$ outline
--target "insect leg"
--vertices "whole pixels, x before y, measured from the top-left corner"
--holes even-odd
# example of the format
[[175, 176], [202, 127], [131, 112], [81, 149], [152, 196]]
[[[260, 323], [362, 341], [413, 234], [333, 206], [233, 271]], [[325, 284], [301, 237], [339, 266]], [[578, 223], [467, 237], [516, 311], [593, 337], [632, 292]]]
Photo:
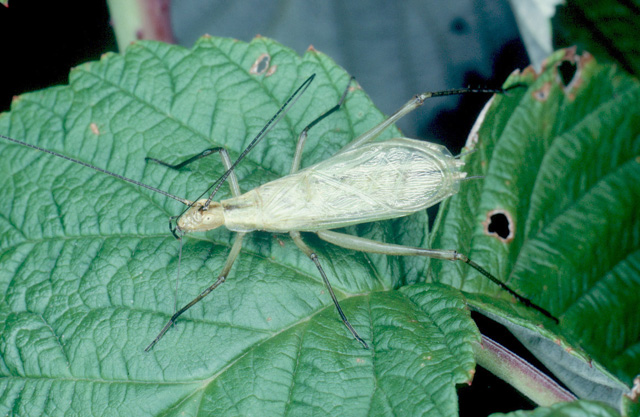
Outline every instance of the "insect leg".
[[341, 97], [336, 105], [319, 116], [305, 127], [300, 134], [297, 142], [296, 149], [290, 173], [294, 173], [298, 171], [300, 166], [303, 150], [309, 130], [321, 121], [333, 113], [339, 110], [342, 105], [343, 105], [352, 82], [354, 81], [354, 77], [351, 77]]
[[266, 124], [253, 140], [249, 144], [239, 156], [236, 160], [218, 180], [211, 185], [207, 191], [212, 190], [210, 195], [204, 207], [207, 208], [226, 178], [232, 174], [234, 169], [246, 156], [270, 131], [287, 113], [309, 86], [315, 77], [315, 73], [308, 77], [289, 98], [285, 102]]
[[328, 279], [319, 261], [317, 256], [312, 249], [307, 246], [302, 239], [299, 232], [290, 232], [290, 235], [298, 248], [304, 252], [314, 263], [319, 271], [340, 316], [343, 322], [355, 338], [357, 340], [362, 344], [365, 349], [368, 349], [368, 345], [358, 334], [349, 322], [341, 308]]
[[538, 311], [552, 319], [557, 323], [558, 319], [545, 309], [535, 304], [528, 299], [520, 295], [483, 268], [468, 258], [468, 257], [453, 250], [448, 250], [428, 249], [385, 243], [356, 236], [330, 231], [320, 231], [316, 234], [322, 239], [337, 246], [362, 252], [375, 253], [399, 256], [423, 256], [432, 258], [456, 261], [462, 261], [468, 264], [480, 273], [509, 293], [521, 303]]
[[[178, 170], [191, 163], [215, 153], [220, 153], [225, 170], [230, 170], [232, 164], [228, 153], [225, 148], [217, 147], [206, 149], [200, 153], [188, 158], [180, 163], [173, 165], [159, 159], [148, 157], [144, 160], [148, 162], [151, 161], [167, 167], [171, 169]], [[237, 178], [234, 171], [232, 169], [229, 176], [231, 191], [233, 196], [237, 196], [241, 194], [239, 187]]]
[[226, 262], [216, 281], [204, 290], [190, 302], [174, 313], [170, 319], [152, 342], [145, 348], [145, 352], [149, 352], [157, 343], [182, 314], [209, 294], [221, 284], [224, 283], [234, 263], [240, 252], [242, 245], [242, 241], [245, 233], [238, 232], [237, 235]]
[[219, 147], [206, 149], [202, 152], [191, 157], [180, 163], [173, 165], [161, 160], [155, 158], [147, 157], [145, 159], [146, 163], [147, 162], [151, 161], [175, 170], [178, 170], [191, 163], [197, 160], [205, 157], [217, 152], [219, 152], [224, 148]]
[[492, 94], [505, 92], [503, 89], [483, 89], [463, 88], [433, 92], [428, 92], [416, 95], [399, 109], [385, 120], [372, 128], [355, 139], [339, 151], [342, 152], [351, 149], [357, 148], [365, 143], [373, 140], [377, 137], [387, 128], [406, 115], [424, 104], [425, 100], [432, 97], [438, 97], [463, 94], [468, 93], [490, 93]]

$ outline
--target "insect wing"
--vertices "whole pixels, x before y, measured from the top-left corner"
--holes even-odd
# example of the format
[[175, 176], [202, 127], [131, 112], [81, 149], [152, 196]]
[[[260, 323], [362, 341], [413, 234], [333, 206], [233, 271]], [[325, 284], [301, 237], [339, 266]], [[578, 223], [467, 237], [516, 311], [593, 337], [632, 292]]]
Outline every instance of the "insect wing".
[[254, 205], [230, 200], [223, 202], [231, 209], [225, 214], [227, 226], [239, 230], [259, 229], [280, 232], [295, 230], [314, 231], [405, 216], [426, 208], [457, 192], [459, 181], [466, 175], [459, 170], [463, 164], [441, 146], [404, 138], [398, 138], [388, 141], [368, 144], [355, 149], [340, 153], [331, 158], [293, 174], [263, 185], [239, 198], [253, 200], [260, 209], [260, 213], [248, 215], [244, 209]]

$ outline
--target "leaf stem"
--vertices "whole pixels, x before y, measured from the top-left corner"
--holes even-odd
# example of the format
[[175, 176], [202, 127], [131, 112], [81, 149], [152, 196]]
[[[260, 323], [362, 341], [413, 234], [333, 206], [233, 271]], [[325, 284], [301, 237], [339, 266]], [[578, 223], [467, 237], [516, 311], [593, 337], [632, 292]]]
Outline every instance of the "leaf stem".
[[572, 394], [532, 365], [501, 345], [482, 334], [482, 343], [473, 345], [477, 363], [481, 366], [511, 385], [540, 406], [549, 406], [556, 403], [573, 401], [578, 399]]
[[137, 40], [146, 39], [154, 39], [169, 43], [175, 43], [171, 26], [170, 17], [170, 5], [168, 0], [109, 0], [107, 1], [119, 50], [124, 51], [128, 45]]

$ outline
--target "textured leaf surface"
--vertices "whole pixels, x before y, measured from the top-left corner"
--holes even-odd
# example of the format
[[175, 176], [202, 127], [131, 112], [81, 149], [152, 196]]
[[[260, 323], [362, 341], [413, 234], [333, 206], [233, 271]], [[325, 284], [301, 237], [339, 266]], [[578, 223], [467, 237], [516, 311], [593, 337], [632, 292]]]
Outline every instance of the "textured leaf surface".
[[[456, 415], [455, 385], [470, 380], [474, 365], [471, 346], [479, 336], [458, 291], [438, 284], [403, 285], [419, 281], [426, 261], [362, 255], [324, 245], [310, 235], [304, 238], [318, 251], [348, 317], [372, 348], [366, 351], [346, 332], [312, 263], [299, 252], [288, 238], [258, 232], [245, 239], [245, 246], [227, 282], [185, 314], [149, 355], [142, 352], [173, 312], [178, 243], [168, 234], [167, 219], [182, 209], [176, 201], [44, 154], [1, 140], [0, 145], [0, 285], [3, 296], [0, 311], [0, 414], [31, 415], [348, 415]], [[268, 39], [255, 39], [251, 44], [205, 37], [191, 50], [150, 42], [134, 43], [123, 56], [107, 54], [101, 61], [80, 66], [71, 73], [69, 85], [20, 96], [0, 119], [1, 133], [50, 149], [193, 200], [223, 171], [215, 156], [198, 162], [178, 173], [143, 161], [148, 156], [176, 162], [212, 146], [225, 146], [234, 159], [292, 92], [312, 73], [318, 74], [310, 89], [237, 170], [244, 191], [288, 172], [298, 134], [303, 127], [337, 102], [350, 77], [324, 55], [310, 50], [302, 58]], [[303, 166], [326, 158], [355, 136], [383, 119], [361, 90], [351, 89], [344, 109], [313, 128], [306, 147]], [[222, 230], [185, 238], [178, 303], [183, 305], [212, 282], [225, 261], [233, 236]], [[360, 226], [349, 231], [373, 238], [421, 246], [426, 245], [426, 215], [420, 214], [402, 220]], [[219, 197], [229, 196], [226, 186]]]
[[636, 0], [570, 0], [558, 7], [554, 22], [554, 39], [556, 47], [576, 45], [594, 54], [601, 61], [608, 60], [616, 63], [623, 69], [637, 77], [640, 73], [640, 51], [637, 39], [637, 29], [640, 24], [640, 2]]
[[[585, 352], [628, 385], [640, 371], [640, 222], [638, 207], [640, 196], [640, 90], [637, 81], [609, 66], [599, 66], [589, 54], [577, 57], [571, 49], [552, 55], [540, 75], [529, 69], [508, 79], [508, 85], [523, 84], [505, 96], [497, 97], [487, 112], [485, 122], [473, 138], [479, 142], [478, 150], [469, 157], [468, 168], [472, 174], [486, 176], [485, 180], [470, 183], [465, 194], [461, 193], [451, 198], [433, 246], [460, 248], [503, 280], [560, 319], [558, 327], [542, 316], [510, 303], [498, 304], [484, 296], [468, 295], [477, 307], [521, 325], [552, 339], [573, 353]], [[475, 275], [456, 265], [432, 263], [436, 275], [442, 281], [472, 292], [499, 293]], [[501, 213], [508, 221], [509, 236], [504, 239], [486, 230], [492, 215]], [[574, 77], [567, 80], [560, 75], [559, 66], [569, 64], [578, 69]]]

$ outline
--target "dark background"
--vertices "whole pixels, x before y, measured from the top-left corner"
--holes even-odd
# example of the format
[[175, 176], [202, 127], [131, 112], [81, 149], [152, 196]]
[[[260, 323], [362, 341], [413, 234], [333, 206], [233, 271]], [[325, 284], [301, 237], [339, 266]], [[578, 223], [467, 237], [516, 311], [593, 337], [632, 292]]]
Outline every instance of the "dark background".
[[[332, 57], [356, 78], [384, 113], [390, 114], [416, 93], [471, 86], [498, 88], [513, 70], [529, 64], [507, 0], [448, 0], [446, 8], [440, 0], [417, 0], [406, 2], [371, 1], [317, 2], [331, 5], [316, 11], [304, 6], [304, 0], [272, 2], [245, 1], [241, 2], [182, 0], [172, 9], [172, 20], [175, 36], [179, 44], [189, 48], [204, 33], [248, 41], [258, 34], [271, 37], [301, 53], [310, 45]], [[12, 96], [58, 84], [66, 84], [69, 70], [76, 65], [99, 58], [102, 53], [117, 50], [106, 5], [103, 1], [45, 2], [10, 1], [10, 8], [0, 7], [0, 29], [4, 41], [2, 50], [4, 75], [0, 93], [0, 111], [8, 111]], [[471, 94], [460, 97], [447, 97], [430, 100], [421, 108], [401, 120], [398, 125], [408, 137], [420, 138], [445, 144], [454, 154], [459, 152], [474, 121], [489, 96]]]

